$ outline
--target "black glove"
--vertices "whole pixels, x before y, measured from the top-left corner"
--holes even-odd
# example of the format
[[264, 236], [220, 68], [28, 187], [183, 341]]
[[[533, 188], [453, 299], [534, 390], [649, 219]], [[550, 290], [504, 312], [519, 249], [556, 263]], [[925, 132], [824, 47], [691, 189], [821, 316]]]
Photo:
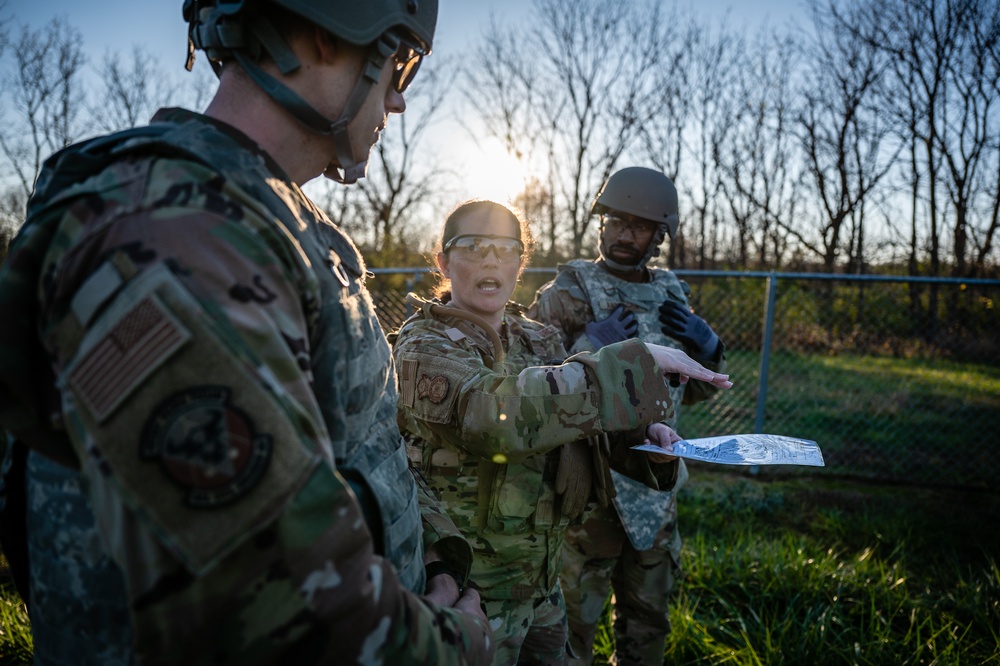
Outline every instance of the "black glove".
[[719, 344], [719, 338], [709, 325], [700, 317], [691, 312], [689, 308], [676, 301], [666, 299], [658, 310], [663, 333], [669, 337], [679, 340], [696, 352], [692, 355], [699, 361], [711, 361], [715, 355]]
[[598, 322], [588, 323], [585, 327], [585, 333], [592, 344], [598, 349], [604, 346], [636, 337], [638, 329], [638, 325], [634, 313], [625, 309], [623, 305], [619, 305], [607, 318]]

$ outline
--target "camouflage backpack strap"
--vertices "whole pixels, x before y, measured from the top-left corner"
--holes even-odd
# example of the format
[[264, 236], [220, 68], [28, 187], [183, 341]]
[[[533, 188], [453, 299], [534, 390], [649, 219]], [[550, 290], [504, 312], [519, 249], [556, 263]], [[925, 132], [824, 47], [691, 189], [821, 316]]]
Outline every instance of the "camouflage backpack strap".
[[601, 287], [600, 275], [597, 271], [604, 271], [594, 261], [577, 259], [569, 262], [559, 268], [573, 275], [577, 284], [588, 302], [595, 320], [600, 320], [607, 316], [611, 311], [604, 291]]

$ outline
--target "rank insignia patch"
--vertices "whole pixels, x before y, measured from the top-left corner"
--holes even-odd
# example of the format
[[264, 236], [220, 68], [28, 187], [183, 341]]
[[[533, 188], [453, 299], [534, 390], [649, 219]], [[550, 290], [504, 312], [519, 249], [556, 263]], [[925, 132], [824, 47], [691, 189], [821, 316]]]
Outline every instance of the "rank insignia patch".
[[449, 385], [448, 379], [444, 376], [440, 375], [430, 378], [426, 375], [421, 375], [417, 385], [417, 395], [418, 399], [426, 399], [435, 404], [441, 404], [447, 396]]
[[161, 403], [145, 426], [140, 447], [140, 454], [143, 459], [158, 462], [164, 473], [174, 482], [187, 490], [186, 503], [193, 508], [215, 508], [231, 503], [244, 495], [260, 481], [271, 460], [273, 441], [270, 435], [256, 433], [251, 419], [241, 410], [228, 403], [230, 392], [226, 387], [204, 386], [182, 392]]

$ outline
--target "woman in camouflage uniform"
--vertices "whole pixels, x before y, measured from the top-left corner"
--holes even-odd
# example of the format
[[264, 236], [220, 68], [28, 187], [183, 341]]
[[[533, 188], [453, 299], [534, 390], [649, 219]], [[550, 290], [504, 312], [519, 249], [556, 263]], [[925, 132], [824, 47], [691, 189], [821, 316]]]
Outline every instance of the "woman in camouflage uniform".
[[409, 456], [475, 549], [472, 579], [480, 591], [497, 645], [495, 664], [532, 663], [558, 664], [567, 662], [565, 605], [558, 582], [559, 553], [566, 525], [579, 517], [588, 501], [607, 503], [613, 490], [608, 471], [610, 465], [655, 488], [669, 491], [676, 478], [677, 464], [674, 456], [609, 450], [606, 432], [632, 431], [634, 443], [648, 438], [668, 450], [677, 435], [662, 423], [671, 406], [664, 372], [673, 372], [729, 387], [728, 377], [705, 369], [680, 351], [631, 340], [607, 346], [597, 352], [567, 357], [557, 330], [522, 317], [521, 308], [509, 300], [525, 262], [530, 239], [525, 225], [508, 208], [488, 200], [463, 203], [446, 221], [436, 262], [451, 291], [443, 284], [437, 301], [416, 301], [421, 309], [395, 334], [394, 351], [400, 385], [400, 422], [409, 438]]

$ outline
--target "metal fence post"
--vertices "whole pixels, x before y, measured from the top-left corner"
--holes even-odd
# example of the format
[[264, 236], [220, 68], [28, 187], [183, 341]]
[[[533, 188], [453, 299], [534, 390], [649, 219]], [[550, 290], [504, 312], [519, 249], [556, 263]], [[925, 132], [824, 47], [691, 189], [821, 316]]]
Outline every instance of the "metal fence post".
[[763, 432], [767, 393], [768, 375], [772, 342], [778, 275], [772, 271], [767, 278], [766, 298], [763, 327], [763, 336], [761, 348], [761, 357], [757, 403], [754, 432], [759, 433]]

